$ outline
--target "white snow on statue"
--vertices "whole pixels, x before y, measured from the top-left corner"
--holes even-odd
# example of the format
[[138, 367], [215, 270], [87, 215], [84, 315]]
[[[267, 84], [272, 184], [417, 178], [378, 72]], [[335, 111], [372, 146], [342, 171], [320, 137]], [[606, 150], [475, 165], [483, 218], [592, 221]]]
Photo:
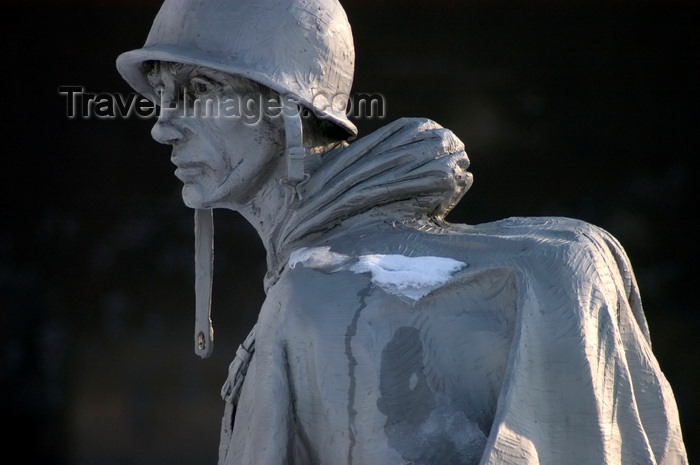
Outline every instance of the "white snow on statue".
[[466, 267], [466, 263], [450, 258], [430, 256], [409, 257], [396, 254], [373, 254], [361, 256], [355, 258], [330, 251], [330, 247], [300, 248], [290, 255], [289, 265], [292, 269], [299, 265], [309, 268], [320, 269], [329, 272], [347, 270], [357, 273], [370, 273], [372, 282], [388, 293], [417, 301], [449, 282], [454, 273]]

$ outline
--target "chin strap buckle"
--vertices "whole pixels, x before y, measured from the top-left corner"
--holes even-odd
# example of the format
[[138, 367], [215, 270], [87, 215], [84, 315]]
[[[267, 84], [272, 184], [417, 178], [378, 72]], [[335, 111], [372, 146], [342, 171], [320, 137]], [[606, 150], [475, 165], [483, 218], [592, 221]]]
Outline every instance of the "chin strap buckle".
[[293, 104], [293, 111], [288, 112], [284, 111], [282, 112], [284, 123], [286, 144], [285, 155], [287, 162], [287, 175], [278, 182], [288, 188], [292, 191], [292, 202], [296, 197], [300, 202], [303, 198], [301, 188], [308, 180], [310, 176], [305, 171], [305, 163], [306, 153], [303, 143], [303, 133], [301, 117], [301, 109], [297, 104]]

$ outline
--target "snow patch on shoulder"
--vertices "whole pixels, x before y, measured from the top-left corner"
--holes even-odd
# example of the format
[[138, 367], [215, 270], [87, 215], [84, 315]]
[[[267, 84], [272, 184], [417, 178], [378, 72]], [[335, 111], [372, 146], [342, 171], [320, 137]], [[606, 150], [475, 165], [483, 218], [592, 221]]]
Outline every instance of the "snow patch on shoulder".
[[321, 269], [325, 271], [335, 271], [336, 268], [345, 266], [352, 260], [350, 256], [329, 251], [331, 247], [302, 248], [295, 250], [290, 254], [289, 265], [292, 269], [299, 265], [309, 268]]
[[465, 267], [465, 263], [449, 258], [429, 256], [411, 257], [400, 255], [383, 255], [375, 254], [358, 257], [358, 262], [353, 265], [350, 270], [357, 273], [371, 273], [373, 282], [386, 291], [392, 294], [404, 296], [416, 301], [424, 297], [432, 291], [446, 284], [451, 278], [452, 274]]
[[430, 256], [411, 257], [395, 254], [374, 254], [354, 257], [329, 251], [331, 247], [300, 248], [291, 254], [289, 262], [290, 268], [295, 268], [298, 264], [308, 268], [320, 269], [327, 272], [333, 272], [347, 270], [357, 273], [370, 273], [372, 282], [388, 293], [416, 301], [424, 297], [434, 290], [448, 283], [454, 273], [466, 267], [466, 263], [450, 258]]

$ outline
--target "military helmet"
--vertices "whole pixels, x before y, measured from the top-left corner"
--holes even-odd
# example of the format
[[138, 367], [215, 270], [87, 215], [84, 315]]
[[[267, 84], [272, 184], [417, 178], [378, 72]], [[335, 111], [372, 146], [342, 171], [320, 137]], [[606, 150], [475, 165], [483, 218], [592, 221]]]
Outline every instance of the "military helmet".
[[351, 136], [358, 134], [355, 125], [347, 119], [346, 110], [352, 84], [354, 68], [354, 47], [351, 29], [344, 10], [337, 0], [165, 0], [153, 24], [143, 48], [124, 53], [117, 58], [117, 68], [125, 80], [137, 91], [155, 101], [155, 95], [145, 75], [145, 64], [150, 61], [165, 61], [201, 66], [250, 79], [286, 96], [293, 96], [302, 105], [343, 128]]

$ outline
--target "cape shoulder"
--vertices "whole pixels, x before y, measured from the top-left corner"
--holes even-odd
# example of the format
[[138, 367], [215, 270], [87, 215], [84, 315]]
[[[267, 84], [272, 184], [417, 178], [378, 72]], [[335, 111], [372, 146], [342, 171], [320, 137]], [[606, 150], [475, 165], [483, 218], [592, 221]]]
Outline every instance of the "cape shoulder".
[[[293, 251], [284, 274], [289, 275], [280, 285], [293, 287], [284, 291], [285, 298], [317, 300], [323, 292], [308, 292], [309, 288], [325, 289], [340, 286], [349, 287], [348, 291], [355, 294], [370, 281], [385, 293], [392, 294], [411, 304], [449, 289], [485, 270], [502, 269], [517, 270], [522, 279], [554, 282], [569, 279], [579, 281], [592, 269], [596, 269], [608, 287], [607, 291], [613, 293], [619, 288], [626, 298], [637, 304], [639, 297], [631, 267], [623, 248], [611, 234], [600, 228], [583, 221], [560, 217], [516, 217], [478, 225], [446, 224], [438, 226], [426, 223], [407, 225], [379, 224], [348, 231], [329, 240]], [[640, 310], [637, 320], [646, 335], [646, 323]], [[288, 279], [303, 274], [303, 279]], [[299, 292], [294, 286], [304, 287]]]

